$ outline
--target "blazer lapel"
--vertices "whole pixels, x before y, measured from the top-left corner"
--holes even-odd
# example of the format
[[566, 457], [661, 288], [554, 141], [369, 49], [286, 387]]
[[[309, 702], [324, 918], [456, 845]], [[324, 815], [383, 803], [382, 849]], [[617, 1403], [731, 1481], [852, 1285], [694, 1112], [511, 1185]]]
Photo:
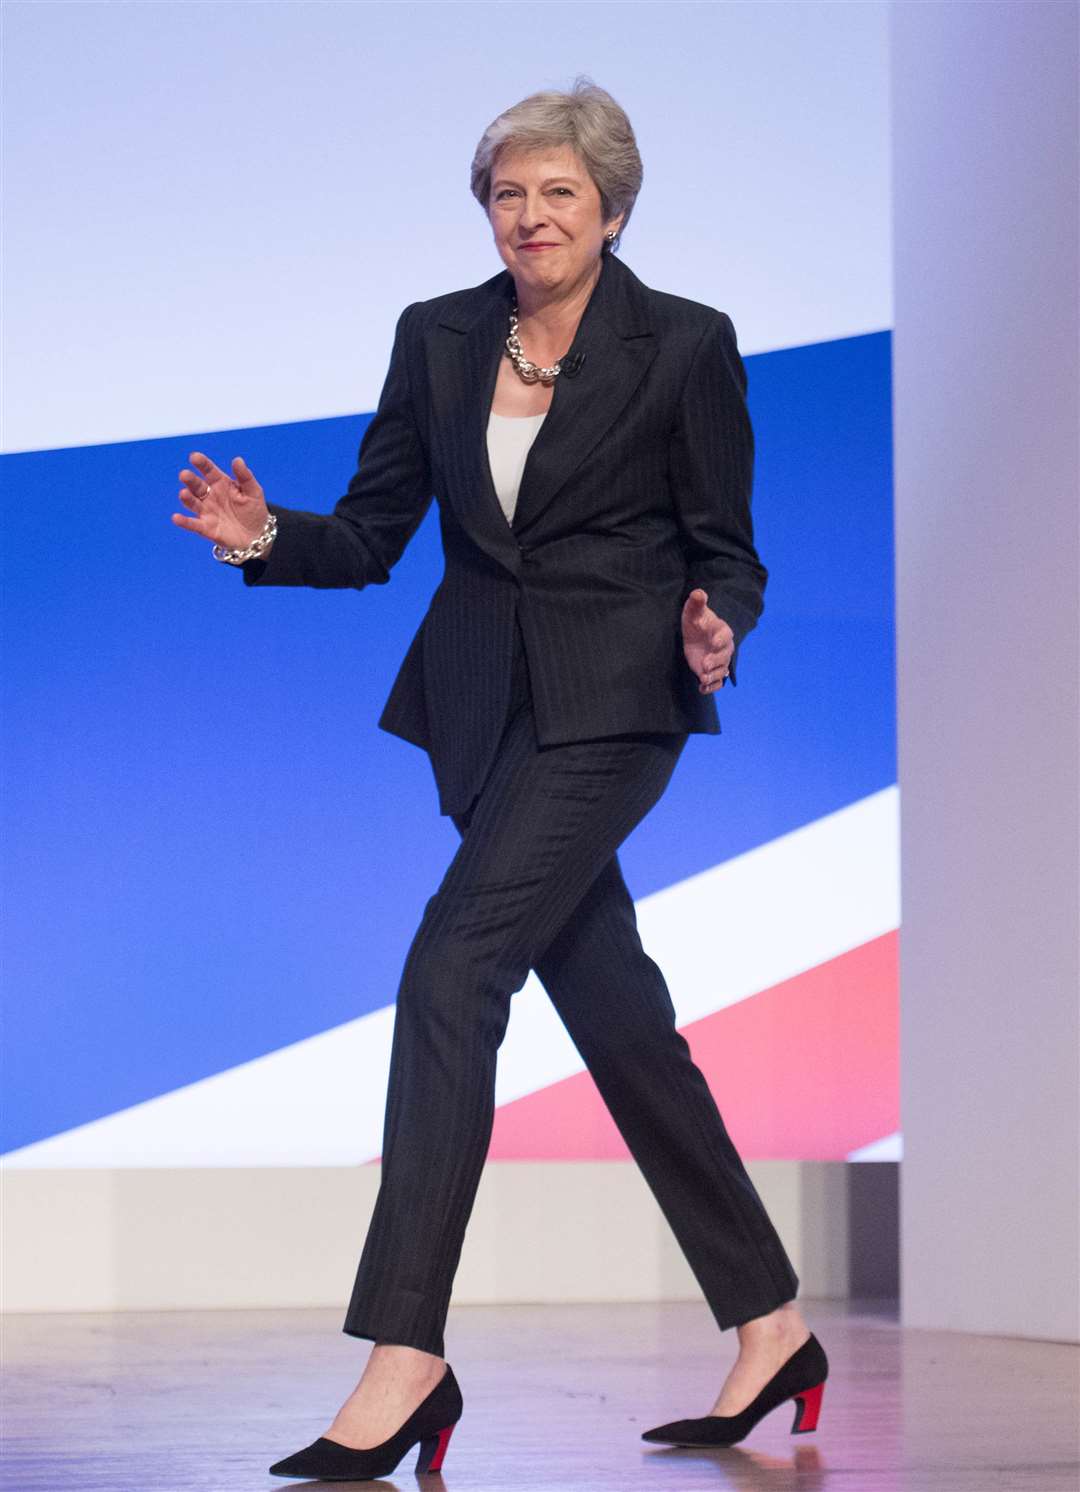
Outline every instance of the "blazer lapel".
[[432, 405], [440, 430], [446, 493], [464, 526], [484, 551], [516, 574], [520, 571], [518, 535], [531, 526], [609, 429], [634, 392], [656, 352], [657, 342], [648, 318], [644, 286], [622, 262], [608, 254], [567, 356], [583, 355], [580, 371], [568, 379], [564, 371], [555, 381], [552, 404], [526, 459], [512, 526], [506, 520], [494, 488], [487, 451], [487, 423], [508, 328], [508, 316], [514, 293], [512, 276], [506, 270], [476, 288], [473, 296], [444, 313], [428, 335], [427, 346]]
[[531, 527], [610, 428], [633, 395], [657, 351], [657, 340], [648, 321], [643, 285], [622, 262], [610, 254], [603, 259], [601, 273], [564, 362], [579, 353], [584, 358], [578, 373], [568, 378], [564, 369], [555, 380], [551, 407], [528, 454], [522, 475], [512, 528], [516, 535]]
[[487, 422], [508, 326], [513, 284], [506, 270], [480, 286], [458, 305], [445, 311], [426, 337], [431, 402], [443, 458], [442, 472], [446, 486], [440, 496], [450, 502], [463, 526], [487, 554], [517, 574], [521, 565], [517, 543], [499, 503], [491, 474], [486, 445]]

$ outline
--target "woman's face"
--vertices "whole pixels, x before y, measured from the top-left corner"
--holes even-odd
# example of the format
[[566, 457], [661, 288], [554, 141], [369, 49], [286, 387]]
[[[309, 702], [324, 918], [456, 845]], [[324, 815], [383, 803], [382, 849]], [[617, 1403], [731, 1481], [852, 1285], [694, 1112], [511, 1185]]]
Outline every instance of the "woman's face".
[[606, 231], [619, 230], [622, 214], [609, 221], [602, 220], [600, 193], [574, 149], [566, 146], [556, 150], [518, 151], [508, 147], [499, 152], [493, 168], [488, 210], [498, 252], [517, 283], [545, 293], [562, 288], [570, 289], [588, 278], [598, 265]]

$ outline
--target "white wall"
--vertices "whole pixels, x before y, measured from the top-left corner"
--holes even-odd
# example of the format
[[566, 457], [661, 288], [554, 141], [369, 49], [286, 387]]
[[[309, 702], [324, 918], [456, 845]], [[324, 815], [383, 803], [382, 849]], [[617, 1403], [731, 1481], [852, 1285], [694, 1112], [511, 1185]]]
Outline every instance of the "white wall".
[[526, 94], [589, 74], [627, 109], [638, 136], [646, 177], [619, 253], [645, 282], [728, 310], [746, 354], [846, 337], [890, 327], [886, 4], [583, 3], [542, 8], [502, 3], [273, 3], [8, 3], [4, 5], [3, 112], [5, 355], [9, 369], [0, 406], [0, 445], [10, 452], [299, 421], [375, 409], [397, 316], [406, 303], [481, 282], [502, 269], [484, 213], [469, 192], [470, 159], [488, 122]]
[[[379, 1165], [352, 1167], [26, 1171], [0, 1172], [5, 1223], [0, 1263], [0, 1293], [7, 1313], [171, 1309], [338, 1306], [344, 1311], [379, 1184]], [[483, 1174], [454, 1286], [453, 1305], [522, 1302], [693, 1300], [707, 1313], [699, 1287], [639, 1170], [628, 1162], [529, 1162], [489, 1163]], [[850, 1194], [849, 1171], [875, 1169], [838, 1162], [760, 1161], [747, 1166], [800, 1277], [800, 1298], [844, 1298], [861, 1274], [850, 1234], [856, 1224], [875, 1233], [864, 1252], [889, 1253], [891, 1215], [877, 1225], [865, 1215], [859, 1223]]]
[[897, 4], [893, 11], [895, 306], [894, 361], [901, 876], [902, 1308], [904, 1324], [1074, 1341], [1080, 1339], [1080, 1246], [1078, 748], [1080, 730], [1078, 617], [1077, 8], [1026, 0], [1016, 4]]

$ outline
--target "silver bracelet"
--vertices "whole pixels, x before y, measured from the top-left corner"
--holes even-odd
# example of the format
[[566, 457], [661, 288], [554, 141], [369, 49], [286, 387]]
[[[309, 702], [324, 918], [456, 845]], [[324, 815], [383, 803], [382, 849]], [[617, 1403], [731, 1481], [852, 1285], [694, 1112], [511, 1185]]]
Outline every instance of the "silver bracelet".
[[277, 515], [270, 513], [262, 531], [246, 548], [225, 549], [219, 544], [214, 544], [212, 552], [215, 559], [229, 564], [240, 565], [250, 559], [259, 557], [274, 540], [277, 529]]

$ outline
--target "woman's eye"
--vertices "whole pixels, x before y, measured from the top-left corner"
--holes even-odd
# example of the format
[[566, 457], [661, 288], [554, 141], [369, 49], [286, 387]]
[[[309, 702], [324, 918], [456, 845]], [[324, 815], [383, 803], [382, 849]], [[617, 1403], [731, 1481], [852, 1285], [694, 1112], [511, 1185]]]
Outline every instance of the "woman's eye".
[[[514, 193], [516, 189], [504, 188], [495, 193], [495, 201], [501, 200], [505, 197]], [[559, 193], [565, 193], [568, 195], [573, 195], [572, 189], [562, 186], [553, 189]]]

